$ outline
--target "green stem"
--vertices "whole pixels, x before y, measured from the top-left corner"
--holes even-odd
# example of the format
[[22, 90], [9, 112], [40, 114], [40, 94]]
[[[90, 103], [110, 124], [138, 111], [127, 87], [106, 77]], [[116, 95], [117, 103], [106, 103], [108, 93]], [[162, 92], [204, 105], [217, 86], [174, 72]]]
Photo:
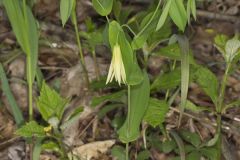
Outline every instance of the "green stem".
[[95, 70], [97, 78], [97, 80], [100, 80], [100, 75], [99, 66], [97, 61], [96, 54], [95, 50], [92, 51], [92, 52], [94, 63]]
[[31, 57], [29, 56], [27, 56], [27, 71], [28, 87], [28, 96], [29, 112], [29, 121], [32, 121], [33, 119], [33, 97], [32, 92], [33, 88], [32, 83], [33, 85], [32, 78], [32, 73], [31, 69], [32, 71], [31, 64]]
[[85, 77], [85, 78], [87, 85], [88, 87], [89, 85], [89, 79], [85, 63], [85, 60], [83, 54], [82, 46], [81, 44], [79, 32], [77, 22], [76, 13], [74, 9], [72, 12], [72, 23], [73, 21], [76, 37], [77, 43], [79, 51], [80, 60], [82, 65]]
[[230, 63], [228, 64], [227, 65], [223, 78], [220, 90], [220, 94], [218, 100], [217, 113], [221, 113], [221, 112], [223, 105], [224, 100], [225, 92], [227, 82], [228, 74], [229, 76], [229, 71], [231, 67], [231, 64]]
[[[128, 135], [130, 131], [129, 130], [130, 119], [130, 115], [131, 109], [130, 111], [131, 107], [130, 105], [131, 101], [131, 87], [132, 86], [128, 85], [128, 107], [127, 122], [127, 126], [128, 129], [127, 132]], [[129, 158], [129, 153], [128, 155], [129, 149], [129, 143], [127, 143], [126, 146], [126, 160], [130, 159]]]
[[129, 149], [129, 143], [126, 143], [126, 158], [124, 159], [128, 160], [129, 158], [129, 153], [128, 155]]

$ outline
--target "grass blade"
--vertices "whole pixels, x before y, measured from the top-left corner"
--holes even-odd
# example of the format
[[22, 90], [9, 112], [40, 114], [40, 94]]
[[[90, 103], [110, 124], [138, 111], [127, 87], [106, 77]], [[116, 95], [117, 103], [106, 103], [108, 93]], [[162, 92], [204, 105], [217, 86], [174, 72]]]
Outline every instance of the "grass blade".
[[9, 103], [15, 120], [18, 127], [22, 125], [24, 123], [24, 119], [21, 111], [10, 89], [8, 81], [2, 65], [0, 62], [0, 76], [2, 85], [2, 89], [7, 98]]

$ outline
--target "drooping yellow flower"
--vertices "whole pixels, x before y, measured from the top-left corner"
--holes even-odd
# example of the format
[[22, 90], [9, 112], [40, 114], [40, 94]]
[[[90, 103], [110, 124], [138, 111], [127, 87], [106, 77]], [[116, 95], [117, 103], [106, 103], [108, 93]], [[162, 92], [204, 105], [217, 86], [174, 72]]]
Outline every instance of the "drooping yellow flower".
[[107, 78], [106, 84], [110, 82], [112, 82], [112, 81], [115, 76], [115, 79], [118, 83], [120, 86], [122, 82], [123, 83], [126, 84], [126, 75], [124, 66], [122, 58], [121, 50], [119, 44], [116, 44], [113, 49], [112, 59], [111, 62]]

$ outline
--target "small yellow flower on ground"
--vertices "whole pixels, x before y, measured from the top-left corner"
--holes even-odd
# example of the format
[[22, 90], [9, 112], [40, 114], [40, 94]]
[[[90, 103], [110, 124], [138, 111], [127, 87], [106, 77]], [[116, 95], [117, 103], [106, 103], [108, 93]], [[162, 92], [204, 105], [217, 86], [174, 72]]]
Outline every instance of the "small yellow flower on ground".
[[121, 85], [121, 83], [126, 84], [126, 75], [124, 66], [122, 58], [121, 49], [119, 45], [120, 44], [116, 44], [113, 49], [112, 59], [109, 70], [107, 78], [106, 84], [110, 82], [112, 82], [112, 81], [115, 76], [115, 80], [119, 83], [117, 84]]

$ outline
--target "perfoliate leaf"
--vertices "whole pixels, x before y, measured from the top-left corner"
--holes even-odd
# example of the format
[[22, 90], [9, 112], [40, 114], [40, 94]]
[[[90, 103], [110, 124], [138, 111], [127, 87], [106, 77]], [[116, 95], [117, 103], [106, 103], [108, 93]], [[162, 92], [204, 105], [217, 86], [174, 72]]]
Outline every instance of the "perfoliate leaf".
[[145, 121], [152, 126], [155, 127], [159, 125], [164, 122], [165, 118], [166, 115], [169, 109], [168, 104], [163, 100], [159, 100], [154, 98], [150, 98], [149, 103], [148, 109], [145, 115], [144, 120]]
[[65, 107], [69, 100], [70, 99], [65, 99], [60, 96], [56, 91], [52, 89], [44, 82], [41, 89], [40, 96], [37, 100], [37, 106], [41, 114], [44, 119], [44, 120], [48, 121], [49, 119], [53, 117], [57, 117], [60, 121], [61, 120], [63, 112], [64, 112], [64, 107]]
[[142, 82], [138, 85], [133, 86], [129, 86], [130, 88], [130, 103], [128, 107], [128, 117], [125, 121], [124, 125], [118, 130], [119, 138], [122, 142], [127, 143], [136, 140], [140, 134], [139, 127], [141, 123], [145, 113], [148, 107], [150, 92], [150, 84], [148, 76], [146, 72], [144, 72], [144, 78]]
[[102, 16], [106, 16], [111, 12], [113, 5], [113, 0], [92, 0], [92, 3], [95, 10]]
[[178, 27], [181, 31], [184, 31], [187, 23], [187, 14], [182, 0], [172, 0], [171, 6], [169, 12], [170, 16], [173, 21]]
[[74, 7], [74, 3], [76, 3], [75, 0], [61, 0], [60, 3], [60, 15], [63, 27], [69, 18], [71, 14]]
[[34, 136], [35, 137], [44, 137], [45, 135], [44, 126], [42, 126], [38, 124], [36, 123], [38, 122], [32, 121], [29, 122], [24, 125], [19, 129], [16, 132], [16, 134], [21, 136], [24, 137], [29, 138]]
[[3, 0], [3, 4], [7, 12], [7, 14], [14, 32], [16, 36], [17, 40], [20, 45], [22, 49], [26, 54], [28, 58], [29, 59], [27, 68], [28, 72], [29, 75], [27, 77], [29, 82], [30, 80], [33, 84], [33, 82], [35, 78], [36, 70], [38, 55], [38, 31], [37, 27], [36, 22], [30, 9], [27, 5], [26, 8], [26, 17], [24, 17], [24, 12], [22, 9], [22, 1], [8, 0]]

